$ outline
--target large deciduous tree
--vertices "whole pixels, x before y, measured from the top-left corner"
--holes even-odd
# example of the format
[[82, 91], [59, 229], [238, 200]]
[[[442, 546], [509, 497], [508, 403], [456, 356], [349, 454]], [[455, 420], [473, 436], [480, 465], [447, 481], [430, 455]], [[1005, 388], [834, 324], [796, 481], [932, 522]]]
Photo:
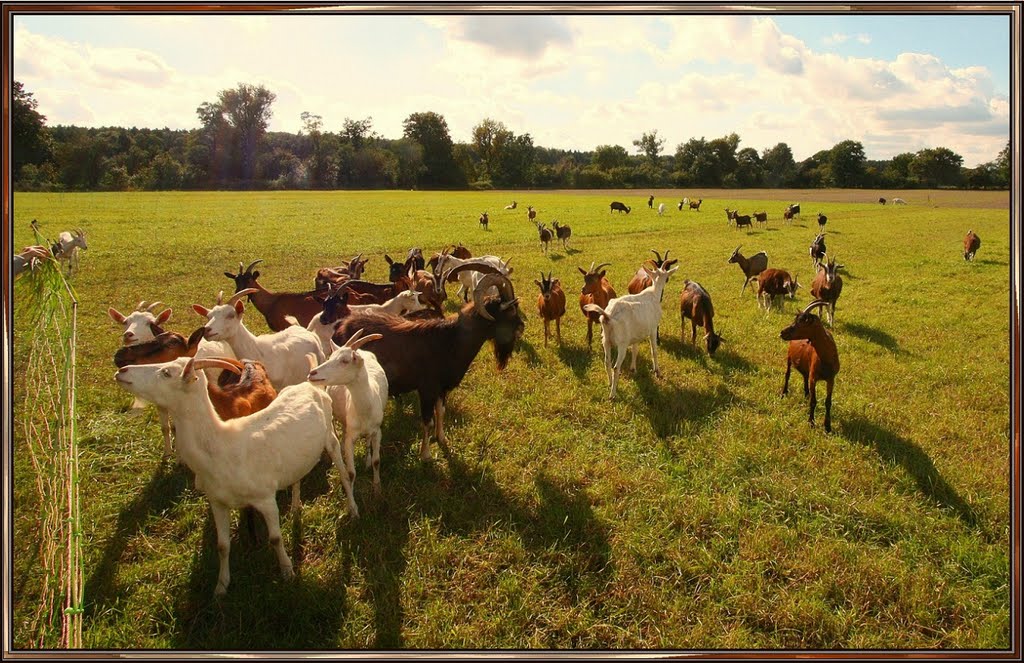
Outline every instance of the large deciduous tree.
[[276, 98], [275, 94], [263, 86], [240, 83], [238, 87], [219, 91], [217, 103], [205, 102], [197, 110], [197, 114], [205, 129], [222, 138], [225, 124], [231, 129], [232, 146], [235, 152], [233, 161], [235, 166], [233, 174], [251, 185], [253, 180], [260, 141], [265, 133], [272, 114], [271, 107]]
[[859, 141], [845, 140], [832, 147], [827, 160], [828, 172], [826, 179], [826, 185], [834, 187], [851, 188], [863, 185], [865, 170], [865, 157], [863, 145]]
[[923, 185], [929, 187], [957, 185], [960, 181], [963, 158], [948, 148], [942, 147], [924, 149], [917, 152], [909, 165], [910, 174]]
[[17, 178], [22, 167], [27, 164], [41, 164], [51, 156], [51, 147], [45, 124], [46, 117], [36, 110], [38, 103], [31, 93], [26, 91], [20, 81], [13, 81], [12, 90], [11, 121], [12, 154], [13, 177]]
[[437, 113], [428, 111], [410, 114], [403, 122], [404, 136], [419, 143], [423, 150], [420, 183], [427, 186], [447, 187], [463, 185], [465, 181], [455, 160], [453, 152], [454, 147], [445, 118]]
[[633, 144], [646, 158], [651, 165], [657, 165], [659, 156], [665, 144], [665, 139], [658, 137], [656, 129], [649, 133], [644, 132], [640, 139], [633, 140]]

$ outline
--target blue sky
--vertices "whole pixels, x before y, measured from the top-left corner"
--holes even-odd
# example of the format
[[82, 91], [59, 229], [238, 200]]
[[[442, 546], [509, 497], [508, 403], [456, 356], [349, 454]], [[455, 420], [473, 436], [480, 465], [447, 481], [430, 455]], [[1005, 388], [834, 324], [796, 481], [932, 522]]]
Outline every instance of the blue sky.
[[691, 138], [739, 134], [742, 146], [763, 150], [785, 141], [799, 160], [848, 138], [863, 142], [868, 159], [885, 159], [899, 153], [944, 145], [962, 155], [968, 167], [993, 159], [1009, 138], [1009, 21], [1006, 16], [944, 15], [760, 15], [457, 15], [439, 16], [259, 15], [15, 15], [13, 75], [36, 97], [50, 124], [196, 127], [195, 107], [240, 82], [262, 83], [277, 94], [271, 130], [298, 131], [303, 110], [322, 115], [326, 130], [339, 130], [345, 118], [373, 118], [374, 129], [386, 137], [399, 137], [405, 116], [430, 109], [446, 116], [454, 140], [468, 141], [472, 127], [488, 116], [548, 147], [589, 150], [600, 144], [619, 144], [634, 152], [631, 141], [656, 128], [668, 152]]

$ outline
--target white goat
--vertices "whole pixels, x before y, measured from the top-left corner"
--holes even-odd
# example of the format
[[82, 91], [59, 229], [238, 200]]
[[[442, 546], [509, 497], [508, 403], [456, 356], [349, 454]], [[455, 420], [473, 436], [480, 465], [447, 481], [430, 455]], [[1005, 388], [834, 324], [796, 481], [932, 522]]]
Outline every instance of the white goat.
[[[483, 263], [491, 266], [507, 277], [512, 273], [513, 269], [509, 265], [511, 258], [503, 262], [499, 256], [488, 255], [467, 259], [460, 259], [448, 254], [444, 254], [440, 258], [435, 272], [444, 276], [449, 271], [468, 263]], [[463, 295], [464, 300], [468, 301], [469, 294], [475, 291], [476, 286], [485, 274], [474, 270], [465, 270], [456, 274], [461, 286], [455, 296]], [[441, 278], [442, 287], [445, 287], [446, 278]]]
[[273, 386], [279, 391], [287, 386], [304, 382], [309, 369], [305, 354], [313, 354], [318, 363], [324, 360], [320, 340], [312, 333], [298, 325], [292, 325], [281, 331], [257, 336], [248, 330], [242, 320], [245, 305], [241, 300], [244, 296], [258, 291], [254, 289], [245, 289], [236, 293], [224, 304], [218, 304], [211, 310], [197, 304], [193, 304], [193, 310], [199, 315], [207, 318], [205, 338], [209, 340], [221, 340], [227, 343], [238, 358], [255, 360], [263, 363]]
[[283, 389], [268, 407], [249, 416], [223, 421], [216, 414], [208, 394], [206, 377], [196, 364], [217, 361], [179, 358], [171, 363], [123, 366], [114, 376], [118, 384], [132, 393], [168, 409], [178, 422], [178, 452], [183, 462], [195, 473], [195, 487], [207, 495], [215, 523], [220, 566], [215, 595], [224, 595], [229, 584], [230, 510], [252, 505], [266, 520], [270, 544], [275, 548], [282, 574], [288, 579], [295, 575], [282, 541], [276, 491], [293, 486], [293, 506], [297, 506], [298, 484], [317, 464], [326, 450], [341, 475], [351, 517], [359, 517], [337, 437], [332, 428], [329, 397], [322, 390], [307, 382]]
[[906, 201], [901, 198], [897, 197], [896, 197], [891, 200], [891, 204], [894, 205], [907, 205]]
[[[665, 285], [678, 266], [673, 266], [668, 271], [658, 267], [653, 270], [643, 267], [653, 284], [636, 294], [627, 295], [611, 300], [605, 310], [594, 303], [585, 305], [583, 310], [600, 314], [606, 370], [611, 387], [609, 399], [614, 399], [617, 392], [617, 384], [627, 348], [632, 352], [631, 369], [635, 371], [638, 351], [637, 344], [645, 339], [649, 340], [655, 374], [660, 377], [657, 361], [657, 331], [661, 316], [661, 299]], [[617, 348], [617, 358], [612, 366], [612, 347]]]
[[663, 216], [665, 209], [665, 205], [664, 203], [660, 203], [658, 207], [658, 208], [657, 212], [659, 216]]
[[309, 372], [307, 380], [347, 391], [344, 420], [345, 427], [343, 450], [350, 481], [354, 484], [355, 474], [353, 451], [355, 441], [364, 435], [368, 441], [366, 461], [366, 468], [373, 467], [373, 488], [376, 494], [380, 492], [379, 466], [380, 462], [381, 425], [388, 396], [388, 380], [376, 356], [369, 352], [360, 352], [359, 347], [384, 337], [380, 334], [363, 335], [363, 330], [358, 330], [343, 346], [336, 349], [327, 360]]
[[413, 290], [407, 290], [401, 292], [394, 297], [381, 304], [349, 305], [348, 307], [351, 312], [366, 312], [385, 313], [395, 315], [404, 315], [405, 313], [419, 311], [429, 307], [420, 300], [420, 292]]
[[51, 249], [51, 253], [63, 263], [67, 263], [69, 276], [73, 270], [78, 270], [79, 259], [78, 249], [87, 250], [86, 236], [84, 230], [77, 229], [73, 232], [65, 231], [61, 232], [57, 241]]

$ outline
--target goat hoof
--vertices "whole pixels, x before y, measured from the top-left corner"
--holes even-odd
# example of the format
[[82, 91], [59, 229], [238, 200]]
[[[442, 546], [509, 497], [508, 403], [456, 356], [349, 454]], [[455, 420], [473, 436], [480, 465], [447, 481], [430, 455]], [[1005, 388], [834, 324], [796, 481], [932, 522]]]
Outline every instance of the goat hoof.
[[220, 598], [226, 595], [227, 588], [219, 583], [218, 583], [214, 590], [214, 594], [215, 598]]
[[291, 580], [295, 578], [295, 573], [292, 567], [290, 566], [288, 567], [284, 567], [281, 569], [283, 578], [286, 580]]

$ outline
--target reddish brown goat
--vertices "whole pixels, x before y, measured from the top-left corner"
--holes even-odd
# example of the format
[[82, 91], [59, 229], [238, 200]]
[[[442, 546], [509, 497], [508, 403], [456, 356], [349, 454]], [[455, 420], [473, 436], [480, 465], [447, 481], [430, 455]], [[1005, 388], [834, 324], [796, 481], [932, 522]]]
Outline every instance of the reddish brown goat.
[[241, 361], [222, 357], [198, 359], [193, 365], [196, 369], [209, 367], [226, 369], [221, 374], [217, 384], [208, 383], [208, 391], [215, 410], [222, 420], [227, 420], [247, 416], [266, 408], [278, 394], [268, 378], [264, 365], [260, 362], [246, 359]]
[[277, 293], [266, 290], [257, 280], [260, 274], [258, 270], [254, 272], [251, 268], [263, 260], [255, 260], [244, 270], [239, 262], [239, 274], [223, 273], [235, 282], [236, 292], [252, 288], [258, 292], [248, 294], [248, 299], [264, 317], [271, 331], [281, 331], [291, 325], [284, 317], [291, 316], [296, 318], [301, 326], [305, 327], [313, 317], [322, 311], [321, 302], [316, 298], [319, 293], [315, 291], [296, 293]]
[[828, 302], [827, 310], [829, 315], [829, 326], [833, 326], [835, 307], [843, 287], [843, 282], [837, 271], [843, 265], [837, 265], [834, 257], [829, 257], [826, 262], [819, 265], [819, 269], [811, 285], [811, 293], [815, 300]]
[[976, 251], [980, 248], [981, 241], [977, 234], [975, 234], [973, 230], [969, 230], [964, 239], [964, 260], [973, 261]]
[[[654, 284], [643, 264], [642, 265], [634, 274], [627, 286], [627, 290], [629, 294], [637, 294]], [[668, 260], [669, 250], [666, 250], [663, 258], [654, 248], [650, 251], [655, 254], [656, 259], [647, 260], [644, 264], [652, 263], [658, 268], [663, 268], [667, 269], [672, 265], [679, 261], [676, 259]]]
[[600, 268], [611, 263], [603, 263], [595, 267], [593, 263], [588, 272], [579, 267], [577, 268], [583, 276], [585, 281], [579, 300], [580, 310], [587, 319], [587, 338], [588, 346], [592, 346], [592, 330], [595, 323], [600, 324], [600, 314], [585, 311], [584, 307], [589, 304], [595, 304], [605, 309], [612, 298], [616, 298], [616, 292], [606, 277], [606, 271]]
[[768, 215], [766, 211], [762, 211], [760, 212], [754, 212], [753, 215], [755, 221], [760, 225], [767, 225]]
[[357, 279], [361, 278], [369, 258], [362, 258], [362, 254], [359, 254], [348, 261], [343, 261], [340, 266], [331, 268], [320, 268], [317, 272], [315, 279], [315, 290], [320, 291], [325, 289], [327, 283], [341, 283], [350, 279]]
[[775, 297], [787, 296], [791, 299], [795, 298], [796, 291], [800, 286], [797, 279], [784, 270], [772, 268], [768, 268], [758, 275], [758, 296], [759, 306], [764, 305], [766, 309], [770, 310]]
[[713, 355], [724, 339], [714, 331], [713, 317], [714, 311], [710, 295], [699, 283], [686, 280], [680, 299], [681, 318], [683, 327], [681, 333], [682, 341], [685, 342], [685, 320], [690, 319], [692, 330], [691, 341], [694, 347], [696, 342], [697, 326], [705, 329], [704, 337], [709, 355]]
[[695, 210], [699, 212], [699, 209], [702, 203], [702, 199], [698, 199], [697, 201], [690, 201], [689, 204], [689, 209], [691, 210]]
[[552, 279], [550, 271], [547, 278], [541, 273], [541, 281], [533, 281], [541, 289], [537, 301], [538, 312], [544, 324], [544, 343], [547, 347], [549, 335], [549, 326], [551, 321], [555, 322], [557, 343], [561, 344], [560, 331], [560, 320], [566, 310], [566, 301], [564, 292], [561, 287], [559, 279]]
[[789, 341], [785, 379], [782, 391], [783, 396], [787, 394], [791, 369], [795, 366], [804, 378], [804, 395], [810, 397], [809, 412], [809, 423], [813, 427], [817, 401], [816, 394], [816, 383], [821, 380], [826, 381], [825, 420], [824, 427], [826, 432], [831, 432], [831, 408], [834, 380], [840, 369], [838, 350], [832, 336], [824, 327], [819, 317], [810, 311], [815, 308], [828, 306], [826, 302], [814, 301], [798, 314], [792, 324], [782, 330], [780, 334], [781, 339]]
[[783, 213], [783, 217], [784, 223], [787, 222], [791, 225], [794, 217], [794, 210], [787, 208]]
[[[439, 262], [444, 255], [449, 255], [462, 260], [467, 260], [472, 258], [471, 252], [459, 242], [458, 246], [452, 245], [446, 247], [440, 252], [434, 254], [426, 264], [431, 270], [436, 272], [437, 266]], [[457, 276], [450, 276], [447, 282], [457, 282]]]

